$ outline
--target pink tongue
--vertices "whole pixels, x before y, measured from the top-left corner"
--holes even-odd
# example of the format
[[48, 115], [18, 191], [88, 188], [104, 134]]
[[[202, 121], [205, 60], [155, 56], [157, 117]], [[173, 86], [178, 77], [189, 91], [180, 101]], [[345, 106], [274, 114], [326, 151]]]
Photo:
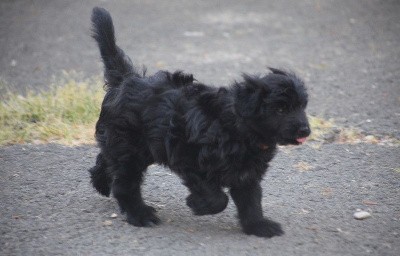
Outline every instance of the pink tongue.
[[304, 143], [306, 141], [307, 137], [302, 137], [304, 138], [297, 138], [296, 141], [300, 143]]

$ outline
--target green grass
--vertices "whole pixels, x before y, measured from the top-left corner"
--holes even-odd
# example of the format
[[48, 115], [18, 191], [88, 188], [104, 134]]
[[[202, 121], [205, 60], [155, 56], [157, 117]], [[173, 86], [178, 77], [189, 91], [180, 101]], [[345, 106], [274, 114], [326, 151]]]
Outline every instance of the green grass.
[[29, 92], [24, 96], [7, 93], [3, 101], [0, 105], [0, 145], [5, 145], [21, 143], [43, 143], [54, 142], [69, 145], [87, 143], [93, 143], [94, 126], [99, 114], [101, 104], [104, 94], [103, 88], [100, 82], [93, 81], [77, 82], [73, 78], [64, 82], [62, 86], [53, 86], [50, 90], [37, 93]]

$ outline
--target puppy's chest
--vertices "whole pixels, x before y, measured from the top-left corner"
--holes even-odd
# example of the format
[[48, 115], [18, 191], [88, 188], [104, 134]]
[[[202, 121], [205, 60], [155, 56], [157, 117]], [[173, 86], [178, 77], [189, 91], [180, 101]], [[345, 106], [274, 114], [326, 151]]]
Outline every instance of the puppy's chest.
[[232, 169], [236, 171], [238, 173], [242, 173], [247, 171], [245, 170], [253, 170], [256, 172], [264, 172], [268, 166], [268, 164], [272, 158], [273, 157], [273, 153], [261, 151], [257, 152], [247, 152], [243, 154], [240, 158], [238, 157], [240, 159], [237, 163], [233, 162], [232, 165]]
[[255, 180], [260, 180], [267, 170], [269, 161], [273, 158], [275, 150], [274, 149], [266, 150], [254, 150], [254, 151], [246, 149], [239, 150], [230, 154], [223, 154], [220, 147], [213, 152], [216, 154], [207, 154], [203, 156], [200, 153], [200, 168], [205, 171], [209, 172], [209, 177], [213, 176], [221, 181], [224, 186], [236, 186], [247, 183], [250, 183]]
[[221, 177], [221, 183], [225, 186], [230, 187], [241, 186], [247, 184], [254, 183], [252, 182], [261, 180], [266, 171], [268, 167], [268, 163], [266, 159], [260, 158], [254, 159], [256, 158], [252, 158], [246, 160], [241, 163], [234, 166], [232, 165], [230, 169], [225, 172]]

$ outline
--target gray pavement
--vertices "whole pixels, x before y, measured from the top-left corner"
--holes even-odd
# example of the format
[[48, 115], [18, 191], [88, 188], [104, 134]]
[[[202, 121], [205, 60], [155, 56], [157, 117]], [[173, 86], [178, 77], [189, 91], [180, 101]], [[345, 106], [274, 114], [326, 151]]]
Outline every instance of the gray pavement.
[[[0, 6], [0, 80], [13, 91], [22, 93], [27, 89], [41, 90], [62, 74], [62, 70], [77, 70], [84, 77], [101, 75], [101, 65], [98, 50], [90, 37], [90, 13], [93, 6], [106, 7], [113, 15], [118, 43], [139, 66], [145, 64], [151, 73], [159, 69], [180, 69], [194, 73], [198, 80], [217, 85], [226, 85], [240, 77], [241, 72], [260, 73], [268, 66], [289, 68], [297, 72], [307, 82], [310, 94], [309, 113], [326, 118], [333, 118], [339, 125], [360, 128], [366, 133], [379, 137], [387, 136], [400, 139], [400, 1], [394, 1], [179, 1], [44, 1], [2, 0]], [[263, 181], [265, 215], [281, 223], [286, 232], [284, 236], [271, 239], [262, 239], [242, 234], [235, 217], [236, 212], [232, 204], [220, 215], [204, 217], [193, 216], [183, 202], [187, 192], [177, 177], [161, 167], [154, 166], [149, 169], [145, 189], [146, 200], [157, 209], [163, 225], [150, 229], [130, 227], [118, 212], [115, 201], [98, 196], [90, 186], [86, 170], [93, 164], [97, 150], [94, 146], [68, 147], [57, 145], [19, 145], [0, 148], [0, 255], [378, 255], [400, 255], [400, 151], [398, 146], [384, 144], [326, 144], [317, 148], [310, 145], [282, 148]], [[358, 209], [368, 210], [373, 217], [361, 221], [353, 219], [353, 213]], [[114, 213], [119, 215], [115, 218], [109, 217]]]
[[[87, 170], [93, 163], [97, 150], [92, 147], [69, 148], [57, 145], [21, 145], [0, 149], [1, 160], [3, 164], [2, 177], [0, 184], [2, 202], [0, 223], [2, 255], [397, 255], [399, 251], [400, 208], [399, 173], [392, 169], [399, 165], [397, 158], [399, 150], [388, 147], [378, 147], [371, 145], [344, 145], [326, 144], [317, 150], [309, 147], [287, 148], [276, 157], [263, 183], [263, 207], [266, 215], [282, 224], [286, 233], [284, 236], [267, 239], [244, 235], [237, 222], [235, 208], [231, 201], [223, 213], [213, 216], [198, 217], [192, 215], [184, 200], [188, 193], [177, 177], [166, 170], [155, 166], [149, 169], [144, 188], [144, 196], [147, 202], [156, 208], [163, 224], [154, 228], [139, 228], [128, 225], [120, 214], [115, 200], [104, 198], [97, 194], [89, 184]], [[368, 210], [373, 217], [363, 220], [355, 220], [352, 215], [358, 209]], [[311, 169], [299, 168], [298, 162], [307, 162]], [[113, 213], [119, 214], [116, 218], [110, 218]]]

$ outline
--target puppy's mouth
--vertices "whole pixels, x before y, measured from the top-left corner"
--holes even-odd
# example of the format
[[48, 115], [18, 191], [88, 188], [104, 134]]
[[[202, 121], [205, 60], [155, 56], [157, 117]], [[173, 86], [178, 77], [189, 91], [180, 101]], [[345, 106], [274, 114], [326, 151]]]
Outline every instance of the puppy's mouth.
[[307, 137], [300, 137], [302, 138], [297, 138], [296, 140], [299, 144], [303, 144], [305, 141], [306, 143]]
[[308, 137], [301, 137], [297, 138], [285, 138], [278, 144], [283, 145], [300, 145], [306, 142], [307, 138]]

